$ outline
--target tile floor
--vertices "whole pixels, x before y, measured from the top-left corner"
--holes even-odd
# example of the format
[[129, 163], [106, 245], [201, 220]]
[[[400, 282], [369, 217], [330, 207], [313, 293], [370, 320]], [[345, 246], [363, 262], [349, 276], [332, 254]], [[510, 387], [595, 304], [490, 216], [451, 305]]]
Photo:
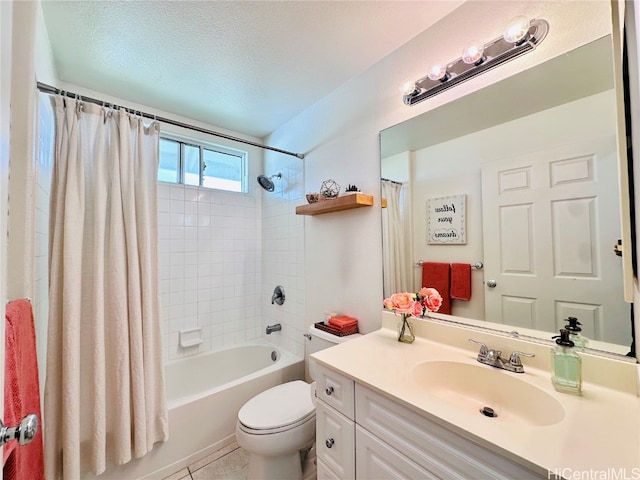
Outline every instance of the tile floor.
[[175, 473], [163, 480], [247, 480], [248, 455], [236, 442]]

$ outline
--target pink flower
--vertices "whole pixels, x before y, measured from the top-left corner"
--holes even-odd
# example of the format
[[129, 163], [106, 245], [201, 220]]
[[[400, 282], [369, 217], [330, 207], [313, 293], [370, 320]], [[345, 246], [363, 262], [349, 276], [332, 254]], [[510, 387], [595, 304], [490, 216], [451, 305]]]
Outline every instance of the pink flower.
[[384, 309], [385, 308], [389, 310], [394, 310], [394, 307], [392, 302], [390, 298], [387, 298], [383, 300]]
[[409, 314], [413, 311], [415, 299], [415, 295], [411, 293], [406, 292], [404, 293], [396, 293], [391, 296], [383, 301], [385, 308], [392, 310], [398, 313], [404, 313]]
[[422, 315], [423, 311], [423, 304], [419, 301], [415, 301], [413, 305], [413, 310], [412, 314], [413, 316], [417, 316]]
[[423, 287], [418, 293], [418, 297], [420, 298], [422, 303], [429, 311], [434, 312], [438, 311], [442, 303], [442, 298], [438, 291], [433, 288]]

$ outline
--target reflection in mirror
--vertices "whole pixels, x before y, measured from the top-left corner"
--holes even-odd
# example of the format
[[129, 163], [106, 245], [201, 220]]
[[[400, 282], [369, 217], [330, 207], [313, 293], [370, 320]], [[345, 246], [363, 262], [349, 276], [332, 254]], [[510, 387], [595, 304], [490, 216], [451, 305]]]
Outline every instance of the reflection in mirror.
[[[484, 268], [463, 272], [462, 283], [472, 291], [468, 301], [453, 299], [450, 305], [454, 316], [506, 325], [505, 331], [516, 330], [548, 339], [565, 325], [564, 318], [577, 317], [592, 348], [626, 355], [631, 346], [631, 305], [623, 301], [622, 264], [613, 248], [621, 234], [616, 143], [615, 95], [612, 68], [611, 40], [608, 36], [381, 132], [382, 197], [387, 200], [387, 209], [383, 209], [384, 297], [399, 291], [415, 291], [424, 286], [422, 260], [432, 267], [434, 263], [484, 264]], [[467, 236], [463, 244], [433, 242], [427, 209], [428, 201], [447, 203], [447, 197], [464, 195], [464, 215], [461, 222]]]

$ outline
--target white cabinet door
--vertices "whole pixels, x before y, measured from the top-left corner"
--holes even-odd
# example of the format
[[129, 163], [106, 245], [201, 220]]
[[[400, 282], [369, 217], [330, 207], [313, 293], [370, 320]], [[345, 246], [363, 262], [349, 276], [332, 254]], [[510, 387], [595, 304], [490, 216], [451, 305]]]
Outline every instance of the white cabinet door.
[[363, 480], [412, 479], [437, 480], [438, 477], [413, 462], [369, 433], [357, 424], [356, 429], [356, 442], [357, 446], [356, 461], [356, 468], [357, 478]]
[[[362, 427], [394, 449], [400, 452], [425, 471], [430, 472], [438, 478], [446, 479], [539, 480], [546, 477], [546, 472], [537, 473], [463, 437], [399, 404], [391, 399], [361, 385], [356, 383], [356, 420], [358, 427]], [[357, 444], [358, 456], [361, 445]]]
[[[563, 319], [571, 315], [580, 319], [585, 337], [620, 344], [628, 344], [630, 339], [630, 307], [624, 302], [622, 262], [613, 252], [613, 246], [621, 235], [618, 199], [617, 161], [614, 136], [606, 136], [514, 158], [484, 163], [482, 167], [482, 186], [485, 280], [495, 280], [495, 287], [485, 286], [486, 319], [490, 321], [555, 333], [564, 324]], [[615, 317], [616, 322], [605, 323]]]
[[316, 449], [318, 459], [325, 463], [333, 473], [343, 480], [355, 478], [355, 431], [354, 422], [334, 410], [319, 400], [316, 406]]
[[342, 480], [340, 476], [332, 470], [326, 463], [319, 459], [317, 459], [317, 480]]

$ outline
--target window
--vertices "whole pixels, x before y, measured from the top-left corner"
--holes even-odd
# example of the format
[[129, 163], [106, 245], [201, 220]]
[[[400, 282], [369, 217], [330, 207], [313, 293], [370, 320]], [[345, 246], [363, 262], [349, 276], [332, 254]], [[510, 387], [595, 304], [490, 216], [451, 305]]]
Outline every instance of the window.
[[229, 148], [206, 143], [199, 143], [185, 138], [162, 136], [160, 140], [160, 158], [158, 176], [159, 181], [183, 184], [237, 192], [247, 192], [247, 153]]

